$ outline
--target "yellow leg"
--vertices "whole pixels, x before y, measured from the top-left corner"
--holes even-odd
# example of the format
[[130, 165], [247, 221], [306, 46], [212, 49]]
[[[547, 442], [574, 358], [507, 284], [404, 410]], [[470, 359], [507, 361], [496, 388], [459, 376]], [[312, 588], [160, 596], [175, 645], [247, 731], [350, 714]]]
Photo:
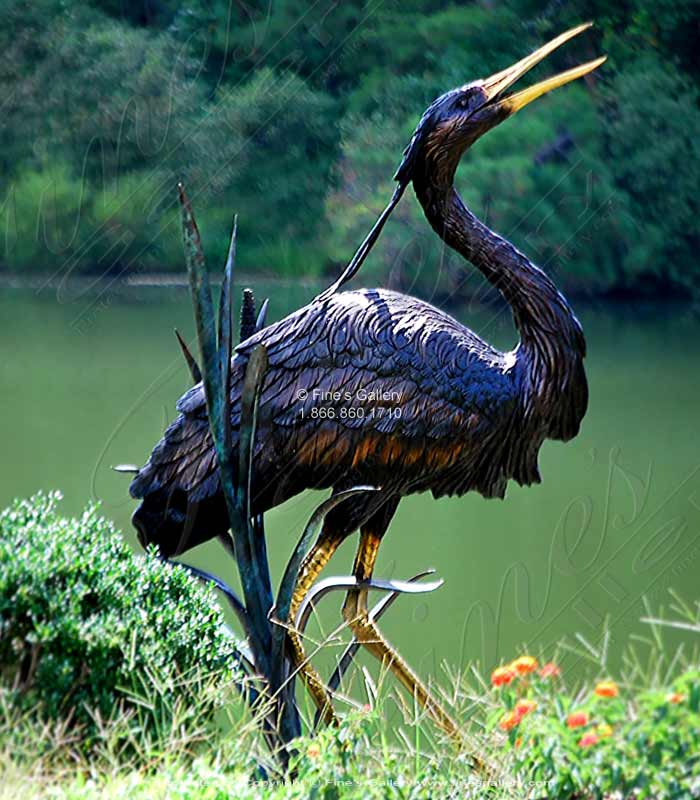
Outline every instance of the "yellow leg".
[[[368, 591], [366, 589], [349, 591], [343, 607], [343, 616], [359, 642], [373, 655], [388, 667], [435, 722], [439, 726], [451, 736], [461, 738], [459, 728], [449, 715], [432, 696], [427, 688], [409, 666], [384, 638], [376, 625], [369, 617], [367, 598]], [[375, 531], [363, 526], [353, 572], [358, 581], [370, 579], [375, 564], [381, 538]]]
[[303, 560], [295, 588], [292, 595], [288, 622], [288, 638], [294, 663], [316, 705], [321, 712], [323, 721], [328, 725], [337, 722], [331, 703], [331, 699], [328, 690], [317, 672], [307, 659], [304, 649], [302, 639], [295, 625], [296, 616], [303, 600], [320, 573], [342, 541], [342, 536], [322, 532], [317, 541]]

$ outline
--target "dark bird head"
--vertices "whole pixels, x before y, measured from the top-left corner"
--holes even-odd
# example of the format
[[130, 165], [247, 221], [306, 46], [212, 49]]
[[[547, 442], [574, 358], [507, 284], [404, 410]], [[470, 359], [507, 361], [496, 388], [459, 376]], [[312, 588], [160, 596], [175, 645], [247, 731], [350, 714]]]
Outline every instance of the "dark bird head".
[[428, 172], [432, 181], [437, 184], [451, 181], [460, 158], [471, 145], [488, 131], [543, 94], [589, 73], [606, 60], [602, 57], [566, 71], [513, 94], [506, 94], [507, 89], [537, 64], [564, 43], [590, 27], [592, 23], [585, 23], [562, 34], [510, 67], [484, 79], [471, 82], [441, 95], [426, 109], [403, 156], [403, 160], [395, 175], [395, 180], [404, 185]]

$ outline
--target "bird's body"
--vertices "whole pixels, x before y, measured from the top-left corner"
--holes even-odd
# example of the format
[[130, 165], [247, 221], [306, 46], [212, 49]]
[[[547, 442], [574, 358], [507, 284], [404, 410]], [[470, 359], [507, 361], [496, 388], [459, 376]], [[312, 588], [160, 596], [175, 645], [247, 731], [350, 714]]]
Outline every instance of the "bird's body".
[[[345, 533], [352, 532], [387, 499], [429, 490], [436, 496], [460, 495], [474, 489], [486, 497], [503, 497], [508, 479], [524, 484], [538, 482], [537, 453], [547, 434], [548, 419], [524, 403], [523, 385], [530, 380], [525, 349], [501, 353], [446, 313], [414, 297], [377, 289], [338, 293], [325, 300], [317, 300], [249, 338], [237, 348], [231, 362], [231, 410], [234, 435], [239, 426], [241, 386], [249, 354], [256, 345], [265, 344], [269, 362], [260, 398], [252, 503], [253, 511], [260, 514], [308, 488], [342, 489], [361, 484], [381, 486], [381, 496], [356, 501], [336, 516]], [[199, 383], [183, 396], [177, 406], [179, 414], [132, 485], [132, 493], [145, 499], [134, 520], [169, 555], [225, 531], [227, 523], [213, 444], [209, 433], [203, 387]]]

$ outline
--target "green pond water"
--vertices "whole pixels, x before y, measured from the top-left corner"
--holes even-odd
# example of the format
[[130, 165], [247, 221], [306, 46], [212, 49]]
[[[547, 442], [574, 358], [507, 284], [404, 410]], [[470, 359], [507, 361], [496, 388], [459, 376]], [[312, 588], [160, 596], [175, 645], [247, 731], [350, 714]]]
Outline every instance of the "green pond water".
[[[436, 674], [443, 662], [461, 668], [474, 661], [487, 668], [524, 650], [551, 657], [556, 642], [577, 643], [577, 633], [598, 648], [607, 619], [611, 669], [619, 668], [621, 651], [636, 636], [648, 637], [644, 597], [653, 611], [670, 604], [669, 588], [686, 600], [695, 600], [700, 559], [700, 494], [698, 326], [682, 309], [580, 309], [589, 345], [590, 408], [579, 437], [569, 444], [545, 443], [540, 460], [543, 484], [526, 489], [511, 485], [504, 502], [472, 496], [436, 501], [428, 494], [404, 499], [383, 543], [376, 574], [403, 578], [430, 566], [446, 583], [432, 595], [401, 598], [381, 622], [385, 632], [422, 674]], [[143, 288], [97, 294], [71, 290], [0, 290], [0, 445], [0, 503], [41, 490], [61, 489], [65, 513], [78, 513], [89, 498], [98, 499], [132, 545], [137, 546], [129, 519], [135, 504], [128, 496], [128, 476], [116, 474], [109, 467], [122, 462], [142, 463], [174, 414], [175, 401], [188, 386], [188, 376], [171, 330], [176, 326], [189, 338], [192, 334], [191, 308], [186, 290]], [[305, 522], [321, 494], [307, 493], [268, 513], [267, 523], [273, 575], [277, 580]], [[509, 346], [515, 341], [508, 313], [464, 308], [453, 313], [498, 346]], [[314, 296], [313, 288], [274, 289], [269, 319], [276, 319]], [[233, 581], [234, 570], [213, 544], [187, 554], [188, 560]], [[340, 598], [330, 597], [311, 633], [320, 636], [339, 623]], [[334, 559], [328, 573], [345, 574], [350, 571], [354, 541], [349, 540]], [[584, 663], [578, 654], [563, 654], [564, 667], [577, 671]], [[669, 645], [676, 645], [683, 635], [668, 636]]]

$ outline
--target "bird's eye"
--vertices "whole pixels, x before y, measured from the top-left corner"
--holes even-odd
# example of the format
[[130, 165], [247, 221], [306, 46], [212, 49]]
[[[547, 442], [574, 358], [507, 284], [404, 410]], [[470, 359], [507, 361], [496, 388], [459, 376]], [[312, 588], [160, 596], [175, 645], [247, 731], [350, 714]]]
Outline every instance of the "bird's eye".
[[470, 103], [470, 99], [467, 95], [463, 95], [457, 99], [456, 105], [460, 109], [464, 110], [468, 108]]

